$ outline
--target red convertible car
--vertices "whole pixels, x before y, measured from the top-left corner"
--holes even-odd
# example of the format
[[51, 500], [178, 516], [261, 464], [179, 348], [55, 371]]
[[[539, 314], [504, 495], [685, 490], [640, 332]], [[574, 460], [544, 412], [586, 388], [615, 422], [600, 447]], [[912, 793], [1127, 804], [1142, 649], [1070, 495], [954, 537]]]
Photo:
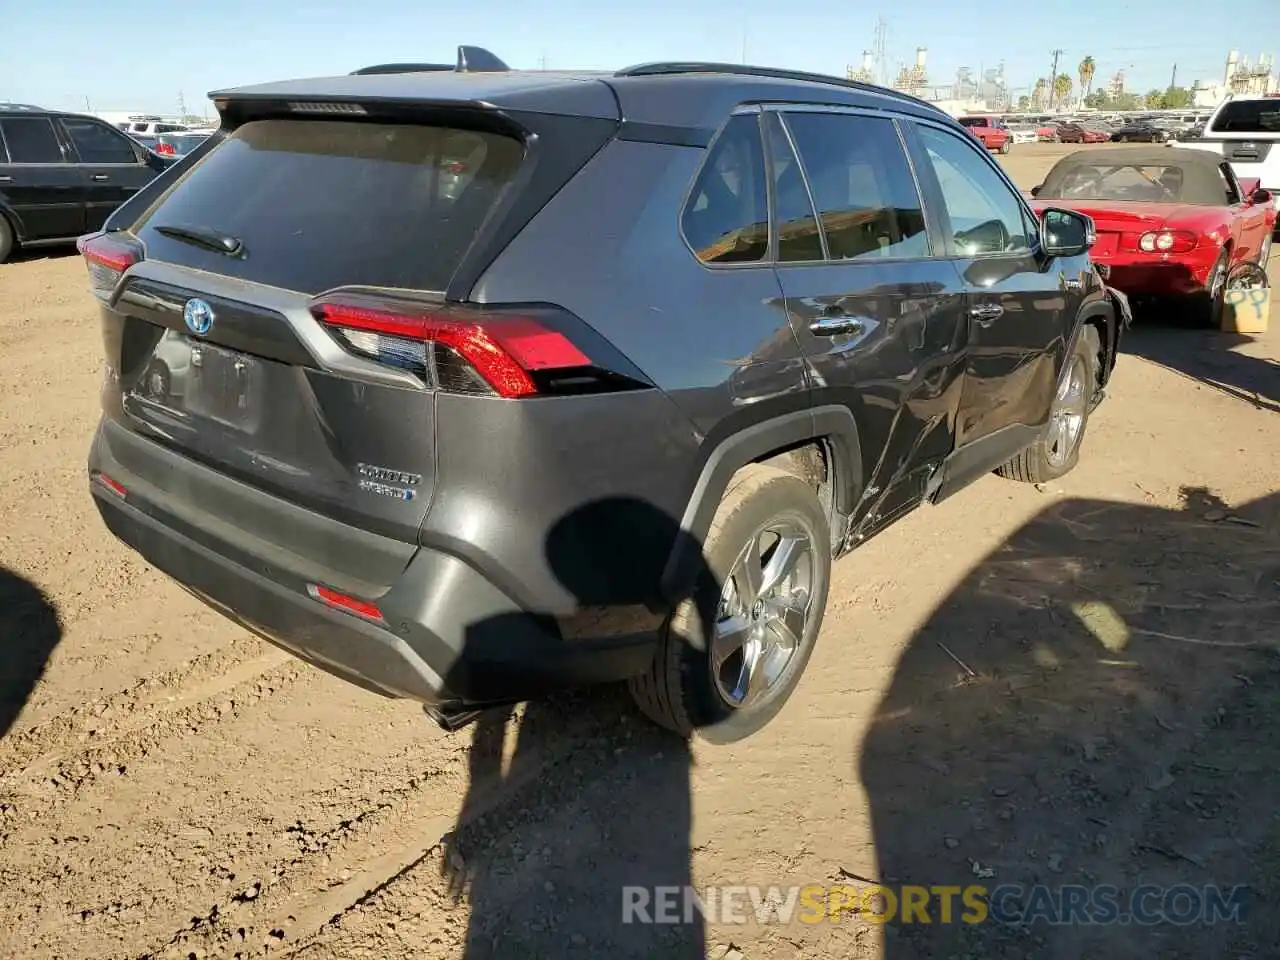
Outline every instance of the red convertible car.
[[1161, 147], [1142, 150], [1089, 149], [1077, 151], [1057, 162], [1041, 185], [1031, 190], [1035, 207], [1066, 207], [1087, 214], [1094, 220], [1097, 240], [1090, 253], [1110, 285], [1129, 295], [1135, 305], [1144, 299], [1169, 296], [1192, 297], [1206, 301], [1206, 321], [1216, 324], [1228, 282], [1242, 264], [1266, 264], [1278, 215], [1270, 196], [1255, 180], [1239, 180], [1223, 158], [1201, 151]]

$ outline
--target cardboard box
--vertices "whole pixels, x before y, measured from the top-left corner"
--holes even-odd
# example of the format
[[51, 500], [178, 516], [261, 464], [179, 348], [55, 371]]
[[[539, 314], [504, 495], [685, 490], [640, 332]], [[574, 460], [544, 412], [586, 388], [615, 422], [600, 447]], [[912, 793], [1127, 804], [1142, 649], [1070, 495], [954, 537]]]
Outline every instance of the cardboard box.
[[1270, 288], [1228, 289], [1225, 294], [1220, 326], [1223, 331], [1253, 335], [1266, 333], [1269, 327]]

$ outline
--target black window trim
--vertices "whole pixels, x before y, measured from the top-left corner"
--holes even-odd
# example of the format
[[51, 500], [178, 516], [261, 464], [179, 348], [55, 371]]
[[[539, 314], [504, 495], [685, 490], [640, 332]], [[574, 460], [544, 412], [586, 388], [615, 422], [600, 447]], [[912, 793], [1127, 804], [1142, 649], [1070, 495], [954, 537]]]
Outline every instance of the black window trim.
[[[137, 143], [124, 132], [117, 130], [111, 125], [95, 118], [85, 117], [58, 117], [57, 124], [60, 133], [76, 160], [77, 165], [110, 167], [117, 168], [136, 167], [144, 163], [137, 150]], [[130, 163], [88, 161], [83, 158], [66, 123], [71, 120], [78, 121], [101, 127], [113, 135], [117, 135], [124, 139], [134, 158]]]
[[[917, 171], [912, 151], [904, 134], [902, 121], [912, 116], [883, 109], [808, 102], [772, 102], [762, 105], [765, 113], [775, 113], [797, 161], [819, 227], [822, 244], [826, 259], [805, 261], [776, 261], [779, 267], [863, 266], [911, 263], [940, 259], [937, 251], [944, 248], [943, 236], [938, 230], [940, 225], [930, 216], [928, 198]], [[831, 259], [824, 225], [818, 216], [808, 173], [786, 119], [787, 113], [818, 113], [862, 116], [890, 121], [893, 126], [908, 166], [924, 218], [928, 253], [918, 257], [898, 256], [871, 260]], [[775, 222], [771, 227], [771, 237], [778, 231]], [[772, 198], [772, 177], [766, 177], [770, 190]], [[775, 219], [771, 205], [771, 220]]]
[[[33, 114], [17, 116], [11, 115], [0, 119], [0, 121], [39, 119], [49, 123], [63, 159], [55, 162], [22, 162], [14, 161], [6, 146], [6, 154], [9, 159], [9, 165], [23, 167], [38, 167], [42, 168], [68, 166], [75, 166], [76, 164], [69, 156], [61, 131], [55, 117], [48, 114]], [[0, 137], [4, 133], [0, 131]]]
[[[761, 104], [740, 104], [722, 122], [704, 149], [696, 169], [687, 186], [678, 209], [676, 226], [679, 238], [696, 264], [708, 270], [726, 270], [773, 269], [776, 265], [776, 249], [773, 238], [776, 231], [773, 192], [768, 169], [768, 150], [763, 123]], [[754, 116], [761, 147], [761, 155], [766, 167], [762, 172], [766, 190], [766, 210], [769, 221], [767, 247], [763, 256], [758, 261], [725, 263], [708, 262], [701, 260], [684, 232], [684, 216], [693, 198], [693, 193], [717, 145], [733, 120], [741, 116]]]
[[[779, 110], [765, 110], [762, 115], [763, 124], [775, 124], [786, 142], [801, 178], [818, 233], [823, 260], [791, 261], [775, 260], [779, 267], [825, 265], [831, 262], [830, 253], [825, 229], [817, 212], [816, 205], [807, 171], [791, 131], [785, 120], [783, 112]], [[770, 238], [776, 257], [780, 257], [780, 232], [781, 224], [777, 216], [775, 195], [776, 191], [773, 173], [772, 137], [765, 136], [767, 179], [770, 200]]]
[[956, 249], [954, 234], [940, 184], [937, 180], [923, 143], [915, 136], [910, 137], [924, 170], [930, 196], [939, 208], [939, 225], [943, 233], [943, 251], [937, 258], [954, 261], [1022, 259], [1030, 255], [1041, 255], [1040, 218], [1004, 170], [991, 156], [985, 148], [975, 147], [971, 140], [942, 124], [924, 118], [908, 117], [911, 123], [930, 127], [961, 142], [983, 161], [1013, 193], [1025, 218], [1037, 225], [1035, 243], [1029, 243], [1027, 250], [994, 253], [962, 254]]

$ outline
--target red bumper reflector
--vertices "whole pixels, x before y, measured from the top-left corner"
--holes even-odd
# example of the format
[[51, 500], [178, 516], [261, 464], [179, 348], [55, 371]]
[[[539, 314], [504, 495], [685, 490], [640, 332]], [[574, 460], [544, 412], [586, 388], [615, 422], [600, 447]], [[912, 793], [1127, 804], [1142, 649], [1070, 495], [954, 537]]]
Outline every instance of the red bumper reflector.
[[127, 497], [127, 491], [125, 487], [117, 481], [104, 473], [98, 472], [94, 472], [91, 479], [96, 481], [104, 486], [113, 493], [122, 498]]
[[341, 593], [320, 585], [309, 584], [307, 588], [309, 594], [315, 599], [333, 608], [379, 623], [386, 623], [379, 608], [375, 605]]

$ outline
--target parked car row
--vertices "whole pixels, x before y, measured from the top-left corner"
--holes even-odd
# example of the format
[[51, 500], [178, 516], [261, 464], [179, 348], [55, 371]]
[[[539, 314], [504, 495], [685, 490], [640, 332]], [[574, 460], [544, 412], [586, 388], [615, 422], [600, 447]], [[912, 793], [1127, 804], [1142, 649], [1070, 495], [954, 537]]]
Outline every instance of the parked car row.
[[33, 106], [0, 104], [0, 263], [19, 246], [33, 247], [65, 242], [100, 228], [109, 215], [178, 158], [151, 151], [108, 123], [90, 116], [45, 110]]

